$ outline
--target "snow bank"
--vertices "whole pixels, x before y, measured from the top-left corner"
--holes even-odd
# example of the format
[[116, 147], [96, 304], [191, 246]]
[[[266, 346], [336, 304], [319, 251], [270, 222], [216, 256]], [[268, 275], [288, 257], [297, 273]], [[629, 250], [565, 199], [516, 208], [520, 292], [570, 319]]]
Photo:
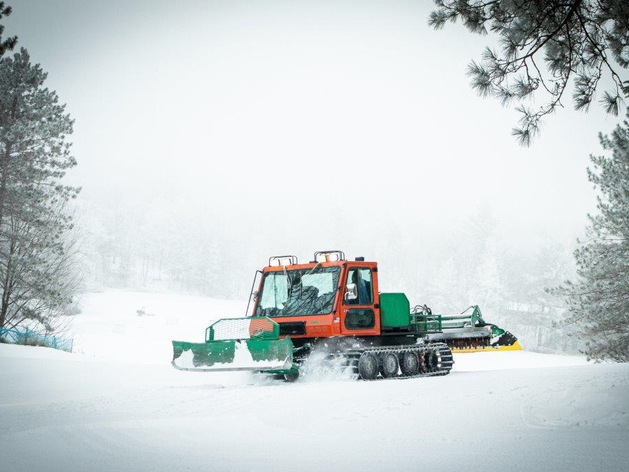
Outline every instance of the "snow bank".
[[[629, 454], [629, 365], [610, 364], [513, 368], [508, 370], [456, 371], [445, 377], [367, 382], [330, 379], [289, 384], [242, 373], [221, 374], [180, 372], [167, 365], [138, 365], [87, 358], [85, 362], [72, 362], [66, 354], [40, 348], [0, 345], [0, 456], [7, 471], [118, 470], [149, 471], [195, 470], [352, 471], [379, 470], [413, 471], [422, 470], [475, 470], [504, 472], [506, 463], [510, 471], [550, 470], [557, 471], [626, 470]], [[488, 354], [468, 354], [471, 362]], [[557, 361], [551, 357], [547, 362], [537, 357], [539, 366]], [[47, 354], [31, 356], [27, 349]], [[504, 358], [514, 353], [493, 353]]]
[[28, 346], [8, 344], [4, 344], [0, 343], [0, 358], [42, 359], [54, 359], [77, 360], [82, 356], [77, 356], [67, 352], [45, 347], [35, 346]]

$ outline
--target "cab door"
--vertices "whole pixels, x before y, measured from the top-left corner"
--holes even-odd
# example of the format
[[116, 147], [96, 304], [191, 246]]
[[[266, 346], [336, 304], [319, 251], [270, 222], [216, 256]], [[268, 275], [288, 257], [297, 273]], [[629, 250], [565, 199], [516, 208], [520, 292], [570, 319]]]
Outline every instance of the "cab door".
[[347, 269], [343, 289], [343, 297], [341, 307], [341, 334], [349, 336], [371, 336], [380, 334], [380, 321], [379, 298], [377, 283], [377, 270], [376, 266], [360, 265], [350, 265]]

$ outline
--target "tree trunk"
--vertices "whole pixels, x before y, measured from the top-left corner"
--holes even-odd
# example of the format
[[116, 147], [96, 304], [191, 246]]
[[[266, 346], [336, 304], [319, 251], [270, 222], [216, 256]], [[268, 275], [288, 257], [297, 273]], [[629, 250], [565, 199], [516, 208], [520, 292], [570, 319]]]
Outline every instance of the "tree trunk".
[[4, 214], [4, 210], [6, 198], [6, 189], [8, 177], [8, 171], [10, 156], [12, 147], [9, 143], [6, 147], [4, 155], [2, 156], [2, 160], [0, 164], [0, 168], [2, 173], [0, 180], [0, 230], [2, 229], [2, 225]]
[[12, 277], [13, 265], [12, 263], [14, 247], [11, 243], [11, 248], [9, 252], [5, 277], [3, 282], [3, 286], [0, 310], [0, 328], [4, 328], [6, 324], [10, 297], [11, 295], [11, 286], [10, 281]]

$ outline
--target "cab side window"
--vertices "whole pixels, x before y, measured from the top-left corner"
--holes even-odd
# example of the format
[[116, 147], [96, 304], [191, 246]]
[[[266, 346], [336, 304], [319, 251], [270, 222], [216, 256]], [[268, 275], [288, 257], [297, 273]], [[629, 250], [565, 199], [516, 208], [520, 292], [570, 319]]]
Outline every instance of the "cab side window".
[[373, 302], [373, 291], [371, 270], [367, 268], [350, 268], [347, 279], [347, 284], [355, 284], [357, 291], [357, 298], [353, 300], [345, 300], [345, 304], [354, 305], [371, 305]]
[[352, 308], [347, 310], [345, 321], [345, 327], [350, 330], [354, 330], [369, 329], [375, 327], [375, 317], [373, 309], [356, 308]]

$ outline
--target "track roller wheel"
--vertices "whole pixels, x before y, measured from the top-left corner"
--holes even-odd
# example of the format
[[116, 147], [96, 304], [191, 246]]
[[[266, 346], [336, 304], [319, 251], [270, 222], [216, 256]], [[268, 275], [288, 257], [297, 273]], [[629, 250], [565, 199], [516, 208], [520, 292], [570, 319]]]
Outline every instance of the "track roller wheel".
[[360, 378], [367, 380], [372, 380], [376, 378], [378, 374], [378, 360], [373, 354], [365, 352], [360, 356], [358, 363], [358, 369]]
[[428, 372], [433, 372], [439, 369], [439, 352], [435, 349], [429, 349], [425, 354], [425, 359], [426, 365]]
[[417, 355], [415, 352], [407, 351], [402, 354], [401, 357], [400, 367], [403, 375], [408, 376], [413, 376], [419, 374], [419, 360]]
[[389, 352], [384, 354], [382, 358], [381, 372], [383, 377], [388, 378], [396, 376], [398, 373], [399, 365], [399, 361], [397, 355], [393, 353]]
[[419, 362], [419, 373], [424, 374], [428, 372], [429, 370], [427, 366], [426, 360], [427, 352], [423, 350], [417, 353]]

